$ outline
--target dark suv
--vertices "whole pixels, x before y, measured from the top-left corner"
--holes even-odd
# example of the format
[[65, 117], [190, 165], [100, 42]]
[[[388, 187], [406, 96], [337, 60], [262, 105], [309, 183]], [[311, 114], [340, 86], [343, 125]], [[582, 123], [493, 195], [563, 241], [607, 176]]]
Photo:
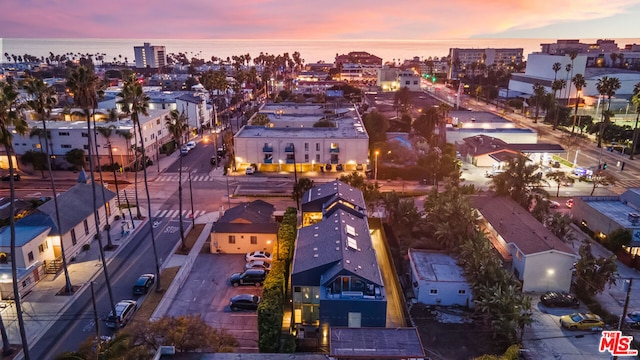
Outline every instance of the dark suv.
[[155, 281], [155, 275], [153, 274], [142, 274], [137, 280], [133, 287], [133, 294], [136, 295], [141, 295], [146, 294]]
[[241, 310], [257, 310], [259, 304], [261, 299], [260, 297], [255, 295], [249, 294], [240, 294], [235, 296], [230, 299], [230, 308], [232, 311]]
[[248, 285], [261, 286], [264, 281], [266, 277], [266, 271], [262, 269], [248, 269], [241, 273], [236, 273], [232, 274], [230, 278], [230, 282], [234, 287], [238, 287], [240, 285]]
[[544, 306], [551, 307], [566, 307], [579, 308], [580, 304], [578, 300], [574, 295], [566, 293], [560, 292], [549, 291], [540, 296], [540, 301]]

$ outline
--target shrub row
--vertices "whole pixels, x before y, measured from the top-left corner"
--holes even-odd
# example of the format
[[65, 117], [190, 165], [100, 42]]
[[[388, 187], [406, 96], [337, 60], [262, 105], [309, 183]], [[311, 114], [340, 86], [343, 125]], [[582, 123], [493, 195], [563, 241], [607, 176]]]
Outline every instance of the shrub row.
[[[294, 208], [288, 208], [285, 212], [283, 219], [279, 227], [276, 241], [277, 247], [274, 255], [276, 258], [272, 263], [272, 268], [267, 277], [264, 283], [262, 299], [258, 308], [258, 326], [259, 334], [258, 345], [260, 353], [276, 353], [281, 351], [280, 338], [284, 313], [284, 304], [286, 296], [287, 282], [289, 275], [289, 268], [292, 260], [293, 252], [297, 230], [297, 210]], [[286, 351], [291, 352], [295, 351], [295, 346], [291, 346], [290, 342], [287, 342]]]

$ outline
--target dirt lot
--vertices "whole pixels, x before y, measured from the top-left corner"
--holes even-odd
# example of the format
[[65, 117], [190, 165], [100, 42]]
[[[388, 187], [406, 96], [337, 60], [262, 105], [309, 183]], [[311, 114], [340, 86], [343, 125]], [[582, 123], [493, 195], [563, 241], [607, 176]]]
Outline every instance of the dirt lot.
[[[465, 316], [454, 315], [454, 312], [448, 313], [438, 311], [436, 316], [422, 304], [417, 304], [412, 307], [410, 313], [415, 325], [418, 329], [421, 340], [427, 356], [433, 359], [460, 360], [466, 360], [486, 354], [502, 354], [507, 348], [492, 338], [490, 329], [485, 329], [473, 323], [469, 323]], [[439, 321], [450, 321], [453, 323], [443, 323]]]

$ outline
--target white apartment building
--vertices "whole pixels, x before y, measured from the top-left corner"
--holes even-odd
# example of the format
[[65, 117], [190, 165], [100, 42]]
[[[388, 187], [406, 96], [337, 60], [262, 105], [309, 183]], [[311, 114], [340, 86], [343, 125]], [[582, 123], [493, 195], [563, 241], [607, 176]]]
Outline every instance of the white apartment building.
[[[109, 143], [114, 157], [114, 161], [125, 167], [133, 161], [134, 155], [132, 151], [136, 138], [133, 122], [129, 119], [112, 122], [102, 121], [96, 121], [96, 128], [112, 128], [111, 135], [107, 138], [101, 132], [97, 130], [97, 142], [99, 149], [97, 157], [100, 164], [110, 164]], [[88, 155], [88, 134], [86, 121], [47, 121], [47, 130], [50, 135], [49, 141], [50, 153], [53, 157], [55, 166], [67, 166], [63, 156], [72, 149], [82, 149]], [[158, 159], [160, 146], [171, 140], [171, 135], [165, 126], [170, 110], [149, 110], [148, 116], [140, 114], [139, 118], [143, 133], [146, 155], [155, 163]], [[44, 138], [33, 136], [29, 132], [25, 135], [14, 134], [13, 141], [15, 154], [20, 156], [29, 151], [38, 151], [44, 147], [45, 143]], [[42, 121], [28, 121], [30, 129], [42, 128]], [[141, 140], [137, 138], [139, 147]]]
[[[364, 170], [369, 163], [368, 156], [369, 138], [359, 114], [354, 107], [336, 109], [329, 104], [314, 104], [310, 105], [276, 103], [265, 105], [260, 112], [268, 116], [273, 126], [244, 126], [234, 137], [234, 147], [236, 158], [236, 167], [241, 170], [255, 163], [260, 171], [284, 171], [293, 172], [295, 163], [297, 172], [316, 171], [333, 171], [342, 169], [343, 171]], [[316, 122], [325, 118], [333, 121], [337, 127], [312, 127]]]
[[135, 62], [137, 68], [159, 68], [163, 67], [167, 64], [166, 51], [165, 46], [150, 45], [150, 43], [144, 43], [144, 46], [134, 46], [134, 50]]
[[[552, 93], [553, 91], [551, 87], [554, 79], [565, 80], [567, 84], [566, 88], [558, 91], [556, 95], [558, 99], [574, 99], [578, 94], [570, 79], [577, 74], [581, 74], [585, 77], [586, 85], [582, 90], [580, 97], [592, 103], [597, 101], [600, 95], [597, 89], [597, 83], [603, 76], [614, 77], [620, 80], [621, 88], [617, 90], [615, 96], [612, 100], [612, 108], [614, 109], [620, 106], [626, 106], [628, 100], [633, 93], [634, 86], [640, 81], [640, 72], [618, 67], [610, 67], [611, 63], [604, 62], [599, 66], [599, 60], [611, 58], [605, 53], [581, 53], [572, 61], [568, 54], [554, 55], [543, 53], [531, 53], [528, 57], [525, 73], [513, 73], [509, 83], [509, 97], [519, 96], [528, 97], [533, 95], [533, 87], [536, 83], [544, 86], [547, 92]], [[557, 74], [553, 69], [554, 63], [559, 63], [561, 67]], [[566, 70], [569, 64], [569, 71]], [[640, 56], [639, 52], [635, 55]]]

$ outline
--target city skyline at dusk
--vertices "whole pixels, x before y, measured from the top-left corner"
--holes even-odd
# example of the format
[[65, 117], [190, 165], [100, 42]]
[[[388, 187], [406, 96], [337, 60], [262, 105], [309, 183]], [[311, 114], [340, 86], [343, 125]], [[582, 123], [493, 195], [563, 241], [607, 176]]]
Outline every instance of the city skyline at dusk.
[[432, 3], [412, 0], [397, 2], [369, 1], [340, 2], [331, 0], [316, 7], [307, 2], [276, 2], [260, 0], [250, 0], [242, 2], [203, 2], [195, 0], [173, 1], [160, 0], [153, 3], [117, 0], [109, 2], [87, 1], [62, 1], [7, 0], [3, 5], [8, 11], [0, 12], [0, 36], [7, 38], [59, 38], [238, 39], [366, 39], [415, 40], [471, 38], [617, 38], [635, 37], [631, 29], [640, 16], [640, 0], [614, 0], [606, 2], [569, 0], [561, 3], [549, 1], [516, 3], [504, 1], [479, 2], [466, 0]]

